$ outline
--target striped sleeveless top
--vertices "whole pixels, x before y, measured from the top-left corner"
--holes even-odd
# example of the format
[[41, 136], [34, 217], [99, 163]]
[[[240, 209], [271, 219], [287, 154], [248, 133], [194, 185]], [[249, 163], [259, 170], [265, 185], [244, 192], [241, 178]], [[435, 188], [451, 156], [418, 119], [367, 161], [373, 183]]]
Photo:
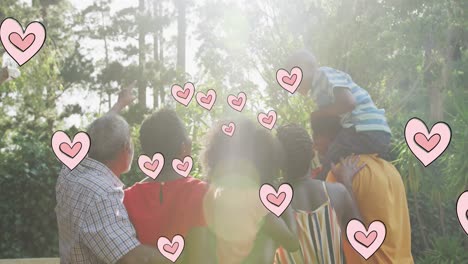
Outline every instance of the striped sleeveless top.
[[275, 264], [311, 264], [315, 263], [322, 264], [340, 264], [345, 263], [339, 221], [334, 210], [331, 206], [329, 197], [324, 181], [323, 187], [328, 200], [314, 211], [307, 211], [295, 210], [295, 216], [298, 227], [298, 235], [300, 243], [300, 250], [293, 253], [287, 251], [280, 247], [275, 254]]

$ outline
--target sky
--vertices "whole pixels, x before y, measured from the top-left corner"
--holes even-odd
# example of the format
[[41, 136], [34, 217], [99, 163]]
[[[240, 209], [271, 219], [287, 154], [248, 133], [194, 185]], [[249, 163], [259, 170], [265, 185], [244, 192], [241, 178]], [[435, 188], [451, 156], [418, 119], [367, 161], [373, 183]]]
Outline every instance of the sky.
[[[86, 109], [87, 112], [99, 112], [99, 98], [97, 93], [74, 90], [64, 95], [58, 103], [59, 107], [59, 112], [65, 105], [76, 104], [81, 104], [82, 109]], [[194, 76], [198, 71], [197, 65], [194, 58], [199, 43], [189, 34], [194, 30], [193, 26], [197, 23], [191, 23], [187, 25], [186, 54], [186, 70], [189, 75]], [[87, 46], [91, 53], [86, 55], [96, 60], [102, 59], [104, 55], [103, 42], [89, 40], [82, 44], [83, 46]], [[75, 125], [78, 127], [85, 127], [90, 121], [83, 118], [84, 116], [74, 115], [65, 120], [65, 127], [69, 127]], [[124, 8], [137, 5], [139, 1], [117, 0], [113, 0], [111, 6], [111, 12], [113, 13]], [[79, 10], [82, 10], [93, 4], [95, 0], [70, 0], [73, 6]], [[177, 34], [177, 24], [173, 23], [166, 31], [164, 34], [166, 39]], [[148, 89], [147, 104], [150, 107], [153, 103], [153, 98]], [[107, 104], [102, 105], [101, 113], [106, 112], [107, 110]], [[117, 96], [113, 96], [112, 103], [113, 103], [117, 100]]]

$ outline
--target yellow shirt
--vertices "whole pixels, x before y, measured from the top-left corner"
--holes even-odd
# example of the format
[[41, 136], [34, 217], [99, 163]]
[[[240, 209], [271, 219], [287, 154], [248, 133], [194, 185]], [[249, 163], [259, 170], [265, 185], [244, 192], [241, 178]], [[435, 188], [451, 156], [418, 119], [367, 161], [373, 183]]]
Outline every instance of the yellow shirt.
[[[411, 235], [410, 220], [405, 189], [401, 176], [394, 166], [390, 163], [373, 155], [361, 155], [361, 161], [367, 164], [354, 178], [352, 187], [356, 201], [362, 216], [366, 229], [373, 220], [380, 220], [386, 225], [386, 237], [381, 247], [367, 261], [354, 250], [348, 242], [346, 237], [346, 232], [343, 232], [343, 244], [345, 256], [348, 263], [355, 264], [383, 263], [414, 264], [411, 252]], [[327, 181], [332, 182], [336, 182], [334, 175], [330, 172], [327, 177]]]

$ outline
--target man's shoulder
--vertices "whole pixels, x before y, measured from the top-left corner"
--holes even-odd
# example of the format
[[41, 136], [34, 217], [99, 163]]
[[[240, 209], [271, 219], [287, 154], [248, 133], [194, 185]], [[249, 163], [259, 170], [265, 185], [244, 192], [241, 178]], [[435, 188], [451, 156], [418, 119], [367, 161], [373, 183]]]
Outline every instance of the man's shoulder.
[[71, 190], [82, 193], [85, 192], [96, 195], [103, 195], [113, 191], [117, 186], [116, 182], [112, 181], [113, 175], [108, 172], [104, 170], [99, 169], [80, 165], [72, 170], [64, 169], [63, 168], [59, 176], [57, 184], [57, 188], [66, 188], [67, 190]]

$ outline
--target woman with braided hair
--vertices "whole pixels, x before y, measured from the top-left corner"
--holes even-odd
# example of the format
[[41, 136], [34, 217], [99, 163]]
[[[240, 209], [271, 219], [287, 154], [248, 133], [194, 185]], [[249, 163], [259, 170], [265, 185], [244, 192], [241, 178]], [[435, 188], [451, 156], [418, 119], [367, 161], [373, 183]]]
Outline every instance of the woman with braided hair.
[[[289, 183], [293, 186], [294, 194], [291, 206], [294, 212], [297, 225], [297, 230], [301, 248], [300, 252], [290, 253], [280, 247], [276, 252], [275, 259], [275, 264], [306, 263], [345, 263], [341, 238], [341, 230], [346, 230], [346, 226], [349, 220], [361, 218], [352, 196], [342, 184], [334, 183], [327, 183], [310, 178], [311, 161], [314, 155], [311, 138], [304, 128], [295, 124], [291, 124], [279, 128], [276, 133], [284, 151], [284, 162], [282, 169], [284, 181]], [[333, 171], [341, 178], [350, 178], [363, 167], [357, 167], [357, 158], [350, 158], [343, 162], [340, 167], [333, 167]]]

